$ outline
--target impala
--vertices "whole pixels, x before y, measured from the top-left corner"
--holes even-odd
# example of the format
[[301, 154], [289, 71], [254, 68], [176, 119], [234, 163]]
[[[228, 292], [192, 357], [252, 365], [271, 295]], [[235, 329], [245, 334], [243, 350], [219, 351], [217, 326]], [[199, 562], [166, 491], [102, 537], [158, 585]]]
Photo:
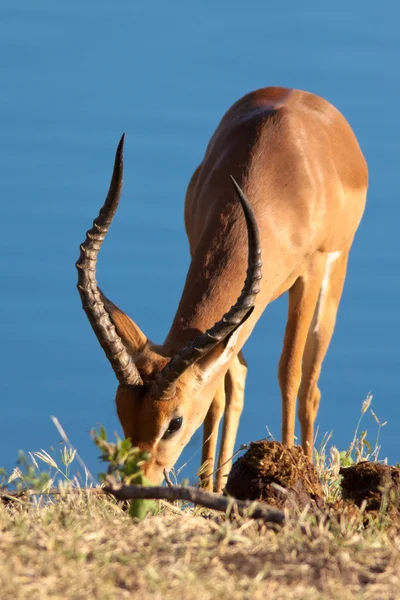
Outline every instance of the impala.
[[147, 477], [155, 483], [161, 482], [165, 471], [170, 469], [197, 428], [204, 423], [203, 463], [207, 464], [203, 476], [203, 486], [212, 490], [219, 421], [224, 417], [215, 489], [220, 492], [230, 467], [243, 401], [247, 368], [241, 349], [267, 305], [288, 290], [289, 294], [288, 317], [278, 372], [282, 401], [282, 442], [289, 446], [294, 444], [295, 410], [298, 397], [303, 450], [312, 458], [314, 424], [320, 400], [318, 384], [322, 363], [332, 336], [345, 277], [349, 251], [364, 210], [368, 180], [367, 166], [353, 131], [341, 113], [324, 99], [307, 92], [283, 88], [269, 87], [252, 92], [235, 103], [223, 117], [209, 143], [203, 160], [190, 179], [185, 202], [185, 224], [190, 246], [191, 262], [177, 313], [163, 345], [154, 345], [130, 318], [102, 294], [96, 283], [97, 256], [118, 205], [122, 187], [124, 137], [118, 146], [110, 188], [105, 203], [82, 245], [78, 263], [78, 285], [83, 307], [95, 333], [119, 381], [116, 397], [117, 413], [126, 437], [152, 455], [145, 468]]

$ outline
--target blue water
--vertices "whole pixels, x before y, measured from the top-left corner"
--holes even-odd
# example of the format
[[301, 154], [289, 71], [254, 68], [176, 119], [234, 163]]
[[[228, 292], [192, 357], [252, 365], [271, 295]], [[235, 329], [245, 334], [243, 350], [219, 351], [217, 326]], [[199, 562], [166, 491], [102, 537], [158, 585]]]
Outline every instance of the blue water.
[[[370, 167], [370, 186], [367, 208], [353, 247], [337, 327], [321, 376], [322, 401], [318, 419], [320, 433], [334, 430], [333, 442], [340, 448], [348, 447], [364, 398], [370, 390], [374, 396], [373, 407], [380, 419], [389, 421], [382, 432], [382, 456], [398, 461], [400, 318], [398, 163], [400, 158], [399, 81], [400, 46], [398, 29], [400, 5], [392, 0], [382, 4], [367, 0], [302, 3], [284, 0], [278, 3], [225, 1], [215, 2], [133, 2], [22, 0], [18, 2], [0, 1], [0, 147], [1, 217], [0, 254], [1, 282], [0, 465], [12, 467], [19, 447], [27, 451], [56, 446], [60, 438], [49, 417], [56, 415], [91, 470], [100, 471], [88, 430], [101, 422], [111, 432], [119, 429], [114, 403], [116, 380], [81, 309], [74, 265], [83, 236], [100, 207], [108, 186], [115, 147], [122, 132], [127, 132], [125, 184], [122, 204], [100, 256], [99, 279], [103, 291], [132, 316], [152, 340], [162, 342], [174, 315], [190, 260], [183, 225], [183, 202], [186, 185], [224, 111], [245, 92], [268, 85], [296, 87], [318, 93], [335, 104], [352, 124]], [[245, 348], [249, 369], [246, 403], [237, 444], [264, 437], [266, 424], [275, 436], [280, 437], [280, 396], [276, 376], [288, 302], [283, 298], [268, 308]], [[183, 454], [186, 459], [202, 444], [199, 431]], [[364, 422], [372, 439], [376, 433], [376, 422], [367, 415]], [[181, 474], [192, 475], [199, 462], [197, 456]]]

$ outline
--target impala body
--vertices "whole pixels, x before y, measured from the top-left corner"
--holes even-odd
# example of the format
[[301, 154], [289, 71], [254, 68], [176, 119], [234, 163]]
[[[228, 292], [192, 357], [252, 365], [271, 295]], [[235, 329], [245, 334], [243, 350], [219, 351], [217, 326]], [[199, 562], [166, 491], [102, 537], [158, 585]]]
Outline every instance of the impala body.
[[203, 485], [211, 489], [219, 422], [225, 415], [215, 488], [220, 491], [229, 468], [244, 397], [244, 386], [247, 369], [241, 349], [267, 305], [285, 292], [289, 292], [288, 318], [278, 373], [282, 399], [282, 441], [289, 446], [294, 443], [295, 411], [298, 397], [303, 449], [312, 457], [314, 423], [320, 399], [318, 383], [322, 363], [332, 335], [346, 272], [349, 250], [364, 210], [368, 180], [367, 166], [355, 136], [345, 118], [330, 103], [311, 93], [283, 88], [264, 88], [244, 96], [226, 112], [210, 141], [203, 160], [190, 180], [185, 201], [185, 221], [192, 259], [177, 312], [165, 342], [160, 347], [151, 343], [136, 324], [98, 290], [95, 275], [97, 253], [117, 207], [122, 184], [122, 140], [118, 149], [111, 186], [106, 202], [81, 248], [78, 285], [84, 308], [120, 382], [116, 397], [117, 411], [125, 436], [153, 455], [146, 467], [147, 476], [156, 483], [162, 480], [164, 470], [169, 470], [196, 429], [204, 422], [203, 462], [207, 465], [203, 475]]

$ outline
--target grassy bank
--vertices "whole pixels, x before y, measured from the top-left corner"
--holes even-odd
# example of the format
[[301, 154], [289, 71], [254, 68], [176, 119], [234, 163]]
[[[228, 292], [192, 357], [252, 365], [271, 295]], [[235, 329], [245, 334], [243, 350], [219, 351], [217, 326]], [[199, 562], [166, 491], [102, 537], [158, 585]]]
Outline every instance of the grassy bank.
[[365, 598], [380, 599], [398, 598], [400, 587], [400, 536], [398, 530], [387, 527], [378, 520], [366, 529], [357, 518], [317, 524], [307, 513], [290, 515], [286, 525], [276, 531], [252, 521], [240, 520], [233, 523], [216, 516], [206, 518], [198, 511], [161, 507], [159, 514], [135, 523], [113, 500], [82, 491], [50, 503], [36, 505], [19, 502], [0, 507], [0, 595], [2, 599], [92, 598], [105, 599], [118, 598], [209, 599], [275, 598], [296, 600]]
[[[346, 600], [352, 598], [390, 600], [400, 597], [400, 526], [381, 511], [369, 517], [358, 511], [314, 516], [310, 510], [291, 508], [282, 527], [239, 518], [233, 521], [220, 514], [178, 503], [158, 502], [152, 515], [142, 520], [132, 519], [127, 510], [110, 497], [92, 490], [80, 489], [77, 480], [70, 477], [71, 464], [76, 457], [74, 451], [65, 447], [60, 456], [61, 466], [49, 455], [42, 451], [22, 460], [20, 466], [4, 483], [19, 482], [20, 488], [53, 486], [61, 482], [66, 492], [47, 497], [42, 495], [0, 502], [0, 599], [111, 599], [115, 598], [168, 599], [234, 599]], [[335, 502], [340, 495], [339, 466], [366, 458], [376, 460], [379, 446], [372, 449], [366, 439], [366, 432], [356, 433], [348, 452], [326, 451], [327, 439], [316, 454], [316, 463], [327, 498]], [[123, 442], [118, 451], [107, 445], [105, 450], [114, 449], [114, 458], [125, 451]], [[364, 403], [363, 414], [370, 408]]]

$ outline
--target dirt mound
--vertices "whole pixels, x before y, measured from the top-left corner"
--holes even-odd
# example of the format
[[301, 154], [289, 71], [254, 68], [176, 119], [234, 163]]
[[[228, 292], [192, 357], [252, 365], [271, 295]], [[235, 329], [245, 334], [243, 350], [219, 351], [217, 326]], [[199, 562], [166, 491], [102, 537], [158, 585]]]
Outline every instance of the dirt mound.
[[400, 507], [400, 469], [393, 467], [372, 462], [365, 461], [349, 467], [343, 467], [339, 470], [342, 477], [341, 488], [342, 486], [342, 496], [345, 501], [351, 501], [360, 507], [365, 500], [366, 505], [365, 508], [368, 511], [383, 510], [394, 510], [398, 511]]
[[301, 447], [288, 448], [275, 441], [260, 440], [262, 441], [252, 442], [246, 453], [234, 463], [228, 478], [225, 490], [228, 494], [239, 499], [259, 500], [280, 508], [295, 503], [300, 509], [311, 503], [322, 509], [324, 503], [323, 493], [318, 475], [314, 467], [310, 464]]
[[305, 456], [301, 447], [288, 448], [275, 441], [262, 440], [251, 443], [246, 453], [234, 463], [227, 481], [225, 492], [232, 496], [242, 500], [258, 500], [280, 508], [289, 507], [294, 504], [301, 509], [309, 504], [337, 515], [346, 514], [355, 516], [360, 515], [360, 508], [371, 515], [378, 511], [390, 515], [397, 522], [400, 516], [400, 468], [365, 461], [351, 466], [340, 468], [342, 494], [342, 498], [333, 504], [326, 503], [318, 475], [314, 467]]

